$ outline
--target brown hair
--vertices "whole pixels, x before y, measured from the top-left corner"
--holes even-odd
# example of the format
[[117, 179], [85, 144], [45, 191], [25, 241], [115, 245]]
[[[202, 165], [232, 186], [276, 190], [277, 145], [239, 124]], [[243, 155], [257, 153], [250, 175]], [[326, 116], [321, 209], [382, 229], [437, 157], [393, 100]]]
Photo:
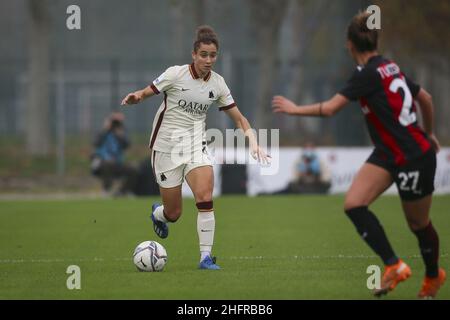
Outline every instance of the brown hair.
[[378, 33], [377, 29], [369, 29], [367, 25], [367, 21], [371, 14], [367, 12], [361, 12], [353, 17], [347, 29], [347, 39], [351, 41], [359, 52], [373, 51], [377, 49], [378, 41]]
[[196, 33], [196, 38], [193, 45], [194, 51], [196, 53], [199, 48], [202, 42], [204, 44], [209, 44], [213, 43], [216, 47], [218, 51], [219, 47], [219, 44], [217, 35], [213, 29], [213, 28], [207, 25], [202, 25], [197, 28]]

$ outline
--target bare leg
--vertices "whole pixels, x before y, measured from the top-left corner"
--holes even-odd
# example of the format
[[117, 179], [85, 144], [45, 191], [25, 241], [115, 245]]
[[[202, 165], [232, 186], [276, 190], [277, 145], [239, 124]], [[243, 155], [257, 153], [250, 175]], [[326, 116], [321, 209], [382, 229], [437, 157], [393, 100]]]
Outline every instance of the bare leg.
[[355, 207], [368, 206], [374, 201], [387, 189], [393, 184], [393, 180], [389, 172], [378, 166], [366, 162], [359, 171], [346, 195], [344, 207], [344, 211]]
[[182, 185], [171, 188], [164, 188], [160, 187], [160, 192], [164, 208], [164, 215], [167, 220], [171, 222], [174, 222], [178, 220], [182, 213], [182, 195], [181, 191]]
[[186, 176], [186, 180], [194, 195], [196, 203], [199, 203], [212, 201], [213, 188], [214, 184], [214, 177], [213, 170], [212, 166], [203, 166], [192, 169]]
[[409, 226], [412, 231], [416, 231], [424, 228], [430, 223], [429, 214], [431, 206], [432, 200], [432, 194], [421, 199], [413, 201], [402, 201], [402, 205], [405, 216]]

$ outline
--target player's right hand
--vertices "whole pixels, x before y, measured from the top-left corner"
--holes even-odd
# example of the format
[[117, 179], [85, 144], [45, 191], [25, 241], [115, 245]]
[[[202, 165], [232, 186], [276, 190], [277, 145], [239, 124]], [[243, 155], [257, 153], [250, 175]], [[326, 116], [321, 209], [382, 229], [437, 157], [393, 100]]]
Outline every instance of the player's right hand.
[[140, 94], [136, 93], [130, 93], [122, 100], [121, 105], [137, 104], [138, 103], [142, 100], [142, 96]]
[[295, 114], [298, 108], [296, 104], [292, 101], [288, 99], [283, 96], [274, 96], [272, 102], [272, 108], [274, 113], [282, 113], [291, 114], [289, 115]]

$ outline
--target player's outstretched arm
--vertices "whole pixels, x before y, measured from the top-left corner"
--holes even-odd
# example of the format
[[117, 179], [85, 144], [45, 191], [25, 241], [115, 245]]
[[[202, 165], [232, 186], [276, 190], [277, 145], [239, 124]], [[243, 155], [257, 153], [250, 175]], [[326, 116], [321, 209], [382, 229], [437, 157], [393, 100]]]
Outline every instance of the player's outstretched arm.
[[236, 127], [242, 129], [245, 135], [249, 140], [249, 144], [252, 157], [257, 160], [261, 163], [266, 164], [270, 163], [270, 156], [258, 145], [256, 137], [248, 121], [242, 114], [237, 107], [229, 109], [224, 112], [235, 122]]
[[151, 88], [150, 86], [145, 87], [147, 88], [130, 93], [122, 100], [121, 105], [125, 105], [136, 104], [144, 100], [144, 99], [154, 95], [155, 93]]
[[328, 117], [333, 115], [343, 108], [349, 101], [346, 97], [340, 94], [336, 94], [335, 96], [330, 99], [326, 101], [308, 105], [301, 105], [297, 106], [294, 102], [282, 96], [274, 96], [272, 103], [273, 113], [285, 113], [290, 115], [307, 116], [311, 116]]
[[415, 98], [419, 104], [422, 116], [423, 124], [425, 132], [428, 134], [434, 148], [437, 153], [440, 149], [440, 144], [438, 140], [434, 134], [434, 108], [433, 104], [432, 97], [427, 91], [421, 88], [419, 92]]

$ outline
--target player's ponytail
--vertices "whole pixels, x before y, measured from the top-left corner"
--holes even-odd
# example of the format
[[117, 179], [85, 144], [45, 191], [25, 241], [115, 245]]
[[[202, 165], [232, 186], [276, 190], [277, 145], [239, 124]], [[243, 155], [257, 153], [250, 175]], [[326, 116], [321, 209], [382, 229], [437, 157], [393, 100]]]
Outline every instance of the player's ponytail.
[[367, 12], [360, 12], [352, 18], [347, 30], [347, 39], [351, 41], [354, 45], [357, 51], [362, 52], [373, 51], [377, 50], [378, 42], [378, 33], [377, 29], [369, 29], [367, 25], [367, 21], [371, 14]]
[[201, 43], [205, 44], [209, 44], [213, 43], [216, 47], [218, 51], [219, 47], [219, 44], [217, 35], [213, 29], [213, 28], [207, 25], [202, 25], [197, 28], [196, 35], [193, 46], [195, 53], [199, 48]]

